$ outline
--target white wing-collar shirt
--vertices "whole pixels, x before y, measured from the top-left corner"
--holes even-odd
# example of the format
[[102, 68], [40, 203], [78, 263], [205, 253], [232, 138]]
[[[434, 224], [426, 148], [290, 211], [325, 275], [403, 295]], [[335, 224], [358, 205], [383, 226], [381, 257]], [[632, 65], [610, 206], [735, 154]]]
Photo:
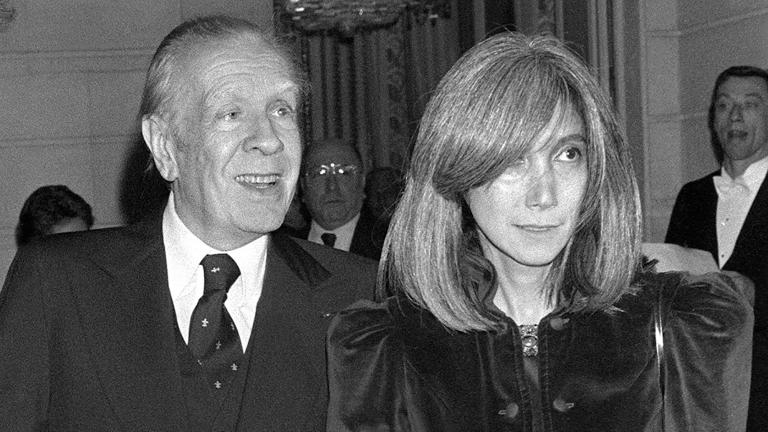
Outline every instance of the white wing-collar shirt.
[[238, 265], [241, 274], [229, 290], [225, 305], [238, 331], [244, 352], [248, 345], [257, 305], [261, 294], [266, 261], [267, 234], [256, 240], [234, 250], [222, 251], [214, 249], [195, 236], [183, 223], [176, 212], [172, 192], [163, 215], [163, 237], [168, 273], [168, 284], [180, 332], [187, 343], [189, 335], [189, 325], [192, 313], [204, 291], [204, 277], [201, 262], [205, 255], [224, 253], [229, 254]]
[[768, 157], [752, 163], [742, 175], [732, 179], [725, 169], [721, 168], [721, 181], [746, 186], [729, 192], [717, 185], [720, 180], [714, 179], [718, 196], [716, 219], [717, 225], [718, 259], [718, 263], [721, 268], [728, 260], [732, 254], [738, 237], [748, 213], [768, 170]]

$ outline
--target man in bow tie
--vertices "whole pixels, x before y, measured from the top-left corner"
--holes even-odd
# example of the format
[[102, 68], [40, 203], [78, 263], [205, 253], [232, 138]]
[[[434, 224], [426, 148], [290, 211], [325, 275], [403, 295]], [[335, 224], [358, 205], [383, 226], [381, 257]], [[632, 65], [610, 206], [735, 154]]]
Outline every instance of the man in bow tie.
[[71, 431], [324, 431], [328, 395], [325, 360], [325, 331], [332, 315], [357, 299], [373, 297], [376, 262], [272, 232], [281, 225], [295, 191], [302, 153], [298, 119], [305, 82], [289, 51], [269, 33], [244, 20], [213, 15], [181, 23], [164, 38], [149, 65], [140, 114], [142, 133], [154, 166], [171, 190], [164, 211], [139, 225], [49, 237], [19, 249], [0, 295], [0, 428], [4, 431], [66, 430]]
[[740, 272], [755, 281], [755, 329], [753, 355], [753, 374], [748, 431], [768, 431], [768, 336], [768, 238], [768, 184], [765, 180], [768, 169], [768, 71], [750, 66], [735, 66], [722, 71], [716, 80], [709, 110], [709, 126], [713, 147], [721, 165], [721, 169], [702, 178], [684, 185], [679, 194], [673, 209], [666, 237], [666, 242], [710, 252], [721, 269]]

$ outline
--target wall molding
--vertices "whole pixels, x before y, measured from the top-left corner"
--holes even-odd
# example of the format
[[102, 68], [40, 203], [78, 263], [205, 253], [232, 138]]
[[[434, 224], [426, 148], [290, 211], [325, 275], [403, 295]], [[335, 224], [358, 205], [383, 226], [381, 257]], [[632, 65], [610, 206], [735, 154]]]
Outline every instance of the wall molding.
[[711, 21], [706, 23], [696, 24], [685, 28], [681, 28], [679, 32], [681, 37], [686, 37], [703, 31], [736, 24], [743, 24], [743, 21], [762, 17], [768, 15], [768, 8], [765, 8], [756, 10], [745, 13]]
[[105, 145], [128, 144], [134, 139], [135, 134], [122, 134], [120, 135], [107, 135], [99, 136], [90, 135], [66, 137], [44, 138], [24, 138], [6, 139], [0, 140], [0, 148], [22, 148], [45, 147], [55, 147], [93, 145]]
[[753, 11], [746, 13], [732, 16], [694, 25], [687, 27], [676, 29], [657, 29], [645, 31], [646, 36], [650, 38], [682, 38], [691, 36], [701, 32], [741, 23], [745, 20], [759, 18], [768, 15], [768, 8], [760, 10]]
[[8, 52], [0, 53], [0, 76], [27, 76], [33, 74], [83, 73], [90, 72], [100, 73], [138, 71], [145, 71], [155, 50], [145, 49], [127, 49], [125, 50], [86, 51], [64, 51], [21, 53]]

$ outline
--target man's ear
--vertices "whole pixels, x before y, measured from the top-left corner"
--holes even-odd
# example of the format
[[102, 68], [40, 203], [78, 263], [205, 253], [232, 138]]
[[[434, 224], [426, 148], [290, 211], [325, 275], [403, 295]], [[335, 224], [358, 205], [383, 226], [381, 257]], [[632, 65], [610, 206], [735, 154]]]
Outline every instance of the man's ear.
[[177, 151], [176, 144], [172, 136], [169, 125], [161, 116], [153, 115], [145, 115], [142, 119], [142, 134], [145, 142], [153, 158], [157, 170], [166, 181], [172, 182], [178, 178]]
[[366, 199], [366, 189], [365, 191], [366, 184], [366, 180], [367, 176], [365, 175], [361, 175], [360, 178], [360, 185], [359, 185], [361, 193], [364, 199], [365, 197]]

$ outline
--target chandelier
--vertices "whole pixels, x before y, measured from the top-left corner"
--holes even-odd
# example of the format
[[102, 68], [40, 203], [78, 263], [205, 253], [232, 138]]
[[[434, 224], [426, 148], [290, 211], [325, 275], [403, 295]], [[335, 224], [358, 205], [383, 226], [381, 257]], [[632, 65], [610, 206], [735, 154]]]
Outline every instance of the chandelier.
[[350, 35], [359, 29], [381, 27], [394, 24], [404, 11], [411, 10], [415, 12], [418, 20], [422, 21], [428, 19], [433, 21], [442, 16], [450, 16], [450, 0], [281, 0], [280, 14], [283, 22], [307, 32], [336, 30], [345, 35]]

